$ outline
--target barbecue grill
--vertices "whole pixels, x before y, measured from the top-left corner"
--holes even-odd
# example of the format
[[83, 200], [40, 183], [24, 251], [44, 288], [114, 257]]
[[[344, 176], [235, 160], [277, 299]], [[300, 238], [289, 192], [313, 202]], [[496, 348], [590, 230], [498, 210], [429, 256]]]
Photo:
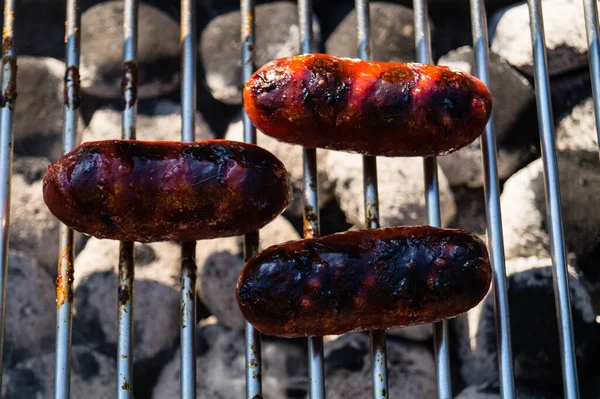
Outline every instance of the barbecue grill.
[[[551, 242], [555, 298], [559, 330], [564, 396], [570, 399], [579, 398], [565, 248], [563, 237], [560, 192], [548, 74], [541, 0], [528, 0], [534, 59], [535, 87], [545, 181], [546, 199]], [[481, 140], [489, 247], [493, 268], [493, 291], [501, 394], [503, 398], [516, 398], [511, 349], [511, 340], [501, 218], [495, 136], [491, 120]], [[0, 133], [0, 193], [2, 225], [0, 239], [2, 332], [0, 345], [3, 341], [7, 278], [9, 218], [13, 133], [12, 123], [16, 92], [16, 59], [14, 28], [19, 19], [14, 13], [16, 0], [6, 0], [4, 11], [2, 89]], [[60, 231], [58, 273], [56, 292], [57, 306], [55, 384], [55, 399], [68, 398], [71, 363], [71, 321], [72, 317], [74, 240], [73, 231], [62, 224]], [[123, 242], [120, 246], [118, 274], [118, 307], [117, 398], [133, 398], [133, 319], [134, 271], [133, 242]], [[196, 280], [195, 243], [182, 243], [181, 248], [181, 309], [172, 309], [181, 313], [181, 397], [188, 399], [196, 396], [195, 331], [196, 327], [195, 290]], [[72, 150], [76, 143], [79, 101], [79, 53], [80, 18], [78, 0], [68, 0], [65, 24], [66, 55], [63, 152]], [[195, 0], [181, 0], [182, 141], [194, 142], [195, 133], [194, 112], [196, 108], [196, 75]], [[122, 139], [135, 139], [137, 104], [137, 0], [124, 0], [123, 89]], [[304, 149], [304, 237], [319, 236], [317, 163], [315, 149]], [[593, 93], [597, 128], [600, 133], [600, 49], [596, 0], [584, 0]], [[489, 60], [485, 5], [483, 0], [470, 0], [473, 43], [476, 60], [476, 75], [489, 86]], [[448, 329], [446, 321], [434, 324], [435, 360], [438, 398], [452, 398]], [[261, 336], [250, 324], [246, 322], [246, 398], [261, 398]], [[250, 77], [254, 69], [255, 38], [254, 0], [241, 0], [242, 63], [244, 80]], [[388, 398], [385, 331], [371, 331], [373, 398]], [[376, 157], [363, 156], [364, 178], [365, 227], [370, 229], [379, 227]], [[432, 63], [430, 32], [426, 0], [414, 0], [416, 59], [422, 63]], [[325, 398], [322, 337], [308, 337], [310, 398]], [[423, 158], [428, 224], [435, 226], [441, 225], [436, 158]], [[357, 56], [362, 59], [370, 59], [369, 0], [356, 0], [358, 49]], [[298, 0], [302, 53], [312, 52], [312, 0]], [[259, 232], [244, 236], [244, 260], [249, 259], [258, 252]], [[244, 141], [256, 144], [256, 131], [244, 113]]]

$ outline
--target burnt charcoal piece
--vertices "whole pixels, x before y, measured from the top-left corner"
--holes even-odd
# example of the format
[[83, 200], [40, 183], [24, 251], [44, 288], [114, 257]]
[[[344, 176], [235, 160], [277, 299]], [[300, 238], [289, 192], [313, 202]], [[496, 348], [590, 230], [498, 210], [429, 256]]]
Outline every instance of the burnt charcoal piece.
[[474, 235], [461, 230], [440, 229], [427, 226], [417, 226], [346, 232], [315, 239], [298, 240], [270, 247], [248, 262], [243, 268], [237, 287], [238, 303], [245, 318], [264, 334], [285, 337], [336, 335], [354, 331], [395, 328], [447, 319], [467, 311], [479, 303], [488, 291], [491, 275], [488, 253], [484, 243]]
[[78, 231], [97, 237], [126, 241], [152, 242], [157, 241], [190, 241], [240, 235], [260, 228], [272, 220], [285, 209], [290, 200], [291, 186], [286, 170], [281, 162], [269, 152], [257, 146], [223, 140], [212, 140], [195, 143], [107, 140], [83, 144], [50, 166], [44, 178], [44, 200], [51, 212], [62, 222]]
[[311, 148], [321, 148], [385, 156], [418, 156], [441, 155], [455, 151], [474, 141], [483, 131], [490, 115], [492, 102], [490, 93], [483, 83], [470, 75], [451, 68], [428, 65], [362, 61], [319, 54], [310, 54], [271, 61], [256, 72], [244, 85], [244, 105], [252, 123], [264, 133], [282, 141]]

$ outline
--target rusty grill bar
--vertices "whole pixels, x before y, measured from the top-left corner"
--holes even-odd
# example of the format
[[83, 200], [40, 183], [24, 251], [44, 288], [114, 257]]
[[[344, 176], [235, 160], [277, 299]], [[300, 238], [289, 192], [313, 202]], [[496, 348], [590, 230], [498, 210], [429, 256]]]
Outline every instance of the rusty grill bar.
[[[72, 321], [74, 257], [74, 234], [73, 230], [60, 223], [59, 242], [59, 253], [56, 294], [57, 316], [56, 341], [55, 376], [55, 399], [64, 399], [70, 397], [71, 341]], [[79, 55], [80, 17], [78, 0], [69, 0], [67, 4], [65, 30], [66, 54], [66, 67], [64, 85], [65, 104], [64, 110], [63, 146], [62, 151], [64, 155], [73, 149], [77, 143], [77, 122], [80, 104], [79, 95]]]
[[[311, 238], [320, 236], [320, 215], [318, 203], [318, 190], [319, 184], [317, 170], [317, 149], [303, 148], [303, 155], [304, 197], [303, 230], [304, 238]], [[325, 399], [323, 337], [308, 337], [309, 381], [309, 399]], [[312, 0], [298, 0], [298, 12], [300, 32], [300, 53], [305, 54], [313, 52], [313, 35]]]
[[[562, 222], [556, 151], [547, 66], [541, 0], [528, 0], [534, 62], [534, 73], [552, 255], [553, 272], [565, 398], [579, 398]], [[501, 394], [503, 398], [514, 398], [516, 394], [512, 361], [510, 325], [502, 232], [495, 136], [491, 119], [481, 139], [489, 249], [494, 272], [493, 285], [495, 320], [497, 335]], [[14, 47], [15, 0], [6, 0], [4, 10], [2, 86], [2, 100], [0, 112], [0, 209], [2, 220], [0, 266], [1, 277], [0, 368], [2, 364], [7, 277], [11, 166], [12, 168], [13, 116], [16, 94], [16, 55]], [[57, 323], [55, 373], [55, 399], [65, 399], [70, 397], [71, 335], [73, 292], [73, 231], [61, 224], [59, 242], [58, 276], [56, 289]], [[133, 397], [133, 344], [132, 340], [134, 271], [133, 243], [120, 243], [118, 311], [119, 318], [117, 398]], [[195, 243], [183, 243], [181, 271], [181, 398], [195, 398], [196, 386], [195, 347], [196, 314], [195, 309]], [[77, 122], [79, 106], [79, 54], [80, 16], [78, 0], [67, 0], [65, 29], [66, 55], [63, 153], [70, 152], [77, 143]], [[181, 0], [182, 99], [182, 141], [191, 142], [195, 140], [196, 73], [195, 0]], [[135, 139], [137, 104], [137, 16], [138, 0], [124, 0], [123, 94], [122, 139]], [[598, 37], [597, 4], [592, 0], [583, 0], [585, 12], [597, 131], [600, 138], [600, 45]], [[304, 150], [305, 237], [319, 236], [319, 219], [316, 150]], [[473, 43], [477, 76], [489, 86], [489, 55], [484, 0], [470, 0]], [[260, 333], [246, 322], [246, 365], [247, 399], [261, 398], [261, 356]], [[434, 324], [438, 398], [452, 398], [447, 322]], [[255, 69], [255, 0], [241, 0], [243, 80], [249, 78]], [[373, 396], [380, 399], [388, 396], [384, 331], [371, 331]], [[379, 228], [376, 157], [363, 157], [366, 228]], [[426, 0], [413, 0], [417, 62], [432, 63]], [[310, 337], [309, 344], [310, 398], [325, 398], [322, 337]], [[429, 225], [440, 226], [440, 214], [436, 159], [424, 158], [426, 199]], [[370, 59], [368, 0], [356, 0], [358, 47], [359, 58]], [[301, 32], [301, 51], [306, 54], [312, 50], [312, 0], [298, 0], [298, 8]], [[244, 236], [244, 260], [257, 254], [259, 235], [255, 231]], [[256, 144], [256, 130], [244, 112], [244, 141]]]
[[0, 323], [0, 385], [2, 376], [3, 361], [4, 327], [6, 304], [6, 297], [8, 266], [8, 248], [10, 217], [11, 174], [13, 153], [13, 117], [15, 102], [17, 94], [17, 61], [14, 43], [15, 0], [6, 0], [4, 4], [4, 19], [2, 49], [2, 68], [1, 77], [2, 99], [0, 112], [0, 215], [2, 225], [0, 229], [0, 263], [1, 280], [0, 285], [0, 310], [1, 314]]
[[[261, 340], [260, 332], [253, 327], [250, 323], [245, 322], [245, 332], [246, 382], [246, 399], [262, 398], [262, 377]], [[242, 70], [242, 82], [245, 82], [252, 75], [255, 70], [255, 0], [241, 0], [240, 6], [241, 16]], [[245, 262], [257, 254], [259, 245], [259, 232], [252, 232], [244, 236], [243, 254]], [[245, 111], [242, 114], [244, 142], [253, 144], [257, 143], [256, 129], [250, 121]]]

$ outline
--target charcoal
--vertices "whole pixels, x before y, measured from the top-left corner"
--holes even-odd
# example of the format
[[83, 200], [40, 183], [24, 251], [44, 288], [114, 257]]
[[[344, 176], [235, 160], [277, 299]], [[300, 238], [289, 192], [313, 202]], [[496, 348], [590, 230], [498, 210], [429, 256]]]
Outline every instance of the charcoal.
[[[200, 296], [212, 314], [216, 316], [220, 324], [234, 329], [243, 330], [245, 326], [245, 321], [239, 310], [235, 293], [240, 272], [243, 265], [243, 242], [242, 237], [229, 237], [202, 242], [197, 248], [198, 270], [198, 283]], [[300, 239], [299, 235], [285, 218], [280, 216], [260, 231], [260, 249], [264, 249], [272, 245], [278, 244], [286, 241]]]
[[[168, 100], [153, 100], [144, 104], [144, 108], [140, 107], [137, 119], [137, 139], [153, 141], [181, 141], [181, 105]], [[83, 141], [89, 141], [116, 139], [120, 139], [121, 133], [122, 110], [111, 106], [105, 106], [95, 112], [88, 126], [83, 133]], [[213, 139], [214, 134], [200, 113], [196, 112], [195, 116], [196, 130], [196, 140]]]
[[[550, 252], [550, 240], [546, 214], [543, 166], [542, 160], [538, 159], [516, 173], [506, 182], [501, 196], [502, 218], [504, 233], [505, 250], [507, 258], [525, 256], [547, 256]], [[577, 255], [591, 254], [598, 246], [600, 241], [600, 210], [588, 204], [594, 204], [600, 196], [600, 172], [596, 164], [588, 165], [580, 165], [574, 162], [568, 154], [561, 152], [558, 158], [558, 169], [561, 188], [562, 216], [566, 249]]]
[[42, 268], [34, 258], [22, 252], [10, 250], [8, 258], [8, 281], [6, 297], [5, 338], [3, 355], [5, 364], [15, 364], [23, 359], [37, 354], [53, 345], [55, 333], [55, 312], [48, 310], [49, 305], [53, 311], [55, 298], [53, 277]]
[[[121, 89], [123, 61], [123, 1], [107, 1], [90, 8], [82, 14], [81, 23], [83, 27], [81, 35], [81, 86], [85, 93], [104, 99], [120, 100], [123, 94]], [[170, 93], [178, 87], [180, 66], [180, 31], [177, 21], [153, 6], [140, 2], [138, 13], [138, 23], [137, 98], [142, 99], [154, 98]]]
[[[63, 77], [65, 73], [65, 64], [55, 59], [49, 58], [24, 56], [18, 58], [17, 88], [18, 96], [15, 107], [14, 120], [14, 132], [15, 142], [14, 151], [17, 155], [40, 156], [46, 157], [53, 161], [58, 159], [62, 154], [61, 140], [63, 132], [63, 103]], [[83, 120], [79, 118], [78, 132], [82, 132], [84, 125]]]
[[[370, 344], [368, 334], [358, 333], [351, 333], [325, 343], [324, 350], [325, 359], [324, 363], [325, 385], [328, 398], [335, 399], [356, 398], [365, 399], [373, 397], [371, 378], [372, 368]], [[387, 340], [388, 385], [389, 391], [381, 396], [399, 398], [434, 398], [436, 394], [435, 369], [433, 355], [424, 347], [417, 344]]]
[[[74, 345], [72, 349], [72, 362], [70, 386], [70, 395], [74, 398], [83, 398], [87, 397], [101, 399], [113, 398], [116, 391], [117, 372], [114, 360], [97, 352], [92, 348], [82, 345]], [[36, 353], [34, 357], [26, 359], [5, 371], [3, 378], [2, 397], [6, 399], [39, 398], [53, 397], [54, 387], [54, 376], [55, 354], [52, 352]]]
[[[226, 399], [236, 399], [244, 397], [246, 391], [245, 378], [245, 355], [244, 332], [229, 329], [218, 324], [199, 325], [197, 332], [196, 364], [198, 379], [196, 385], [196, 393], [198, 397]], [[262, 339], [262, 388], [264, 397], [279, 398], [304, 398], [308, 384], [306, 350], [293, 344], [292, 341]], [[180, 367], [179, 352], [163, 370], [153, 391], [153, 399], [174, 399], [180, 397]]]
[[[559, 340], [553, 286], [551, 260], [547, 258], [528, 257], [508, 260], [506, 264], [508, 279], [508, 297], [515, 377], [517, 382], [536, 388], [561, 392], [561, 369]], [[458, 345], [461, 362], [461, 374], [467, 384], [476, 385], [489, 383], [498, 380], [497, 344], [493, 308], [493, 296], [491, 292], [479, 305], [466, 315], [458, 317], [454, 326], [458, 340]], [[569, 269], [569, 280], [573, 326], [575, 333], [575, 350], [579, 375], [585, 374], [597, 357], [600, 340], [599, 327], [595, 320], [595, 314], [591, 305], [591, 299], [579, 276], [573, 269]]]
[[[569, 0], [547, 0], [544, 4], [544, 23], [547, 51], [547, 63], [549, 76], [555, 76], [579, 69], [587, 68], [588, 64], [587, 52], [588, 48], [586, 36], [583, 2]], [[529, 22], [529, 11], [527, 3], [523, 2], [498, 11], [491, 17], [490, 26], [490, 35], [491, 49], [525, 74], [533, 77], [533, 54]]]
[[[155, 281], [136, 277], [134, 288], [135, 295], [133, 300], [134, 314], [133, 346], [134, 360], [138, 362], [144, 362], [159, 355], [168, 356], [175, 348], [179, 338], [180, 324], [180, 295], [179, 291]], [[83, 280], [76, 289], [74, 295], [74, 316], [73, 325], [74, 333], [73, 338], [75, 343], [92, 343], [105, 353], [115, 357], [118, 339], [117, 294], [118, 275], [111, 271], [93, 273]], [[121, 300], [126, 296], [120, 295]]]
[[[493, 111], [494, 131], [497, 143], [498, 153], [498, 173], [500, 179], [506, 179], [534, 157], [530, 149], [531, 145], [538, 141], [538, 132], [535, 97], [533, 89], [529, 82], [495, 53], [490, 53], [490, 88], [493, 98]], [[480, 140], [477, 140], [470, 145], [454, 153], [437, 158], [451, 185], [458, 185], [465, 184], [470, 187], [483, 187], [483, 167]], [[475, 63], [473, 50], [469, 47], [461, 47], [440, 58], [439, 64], [458, 68], [468, 73], [475, 74]]]
[[[200, 58], [206, 74], [206, 81], [214, 98], [227, 104], [241, 104], [242, 71], [241, 51], [240, 14], [238, 10], [217, 16], [209, 23], [202, 33], [200, 43]], [[298, 12], [295, 4], [281, 1], [257, 6], [255, 15], [256, 29], [256, 48], [255, 63], [258, 68], [270, 60], [299, 54], [300, 34], [298, 23]], [[313, 22], [315, 42], [320, 42], [319, 25], [315, 18]]]
[[[380, 221], [382, 227], [425, 224], [427, 217], [424, 188], [423, 162], [421, 158], [389, 158], [381, 157], [377, 159]], [[330, 181], [334, 184], [336, 197], [347, 218], [348, 222], [356, 226], [364, 226], [362, 156], [331, 151], [328, 155], [324, 167]], [[456, 214], [456, 206], [447, 178], [439, 167], [438, 172], [440, 196], [441, 220], [443, 225], [450, 223]]]

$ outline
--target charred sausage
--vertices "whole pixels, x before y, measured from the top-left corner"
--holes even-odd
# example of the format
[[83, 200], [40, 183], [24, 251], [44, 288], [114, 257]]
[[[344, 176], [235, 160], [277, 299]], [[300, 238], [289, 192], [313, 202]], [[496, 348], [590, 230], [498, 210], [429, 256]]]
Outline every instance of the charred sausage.
[[310, 148], [325, 148], [371, 155], [394, 156], [422, 156], [446, 154], [458, 150], [475, 140], [483, 131], [490, 116], [492, 102], [490, 93], [481, 81], [461, 71], [441, 66], [363, 61], [320, 54], [310, 54], [274, 60], [262, 67], [245, 83], [243, 93], [245, 109], [253, 124], [264, 133], [282, 141]]
[[182, 242], [238, 235], [258, 229], [272, 220], [285, 209], [290, 200], [291, 186], [285, 167], [273, 154], [257, 146], [224, 140], [214, 140], [195, 143], [110, 140], [84, 143], [50, 166], [44, 178], [43, 189], [44, 200], [51, 212], [62, 222], [78, 231], [100, 238], [146, 242], [173, 240]]
[[264, 334], [283, 337], [318, 336], [364, 330], [393, 328], [438, 321], [464, 313], [479, 303], [488, 291], [491, 279], [491, 270], [486, 245], [473, 234], [460, 230], [442, 229], [425, 226], [416, 226], [345, 232], [319, 238], [294, 241], [271, 247], [249, 260], [242, 270], [237, 287], [237, 297], [240, 309], [248, 321]]

